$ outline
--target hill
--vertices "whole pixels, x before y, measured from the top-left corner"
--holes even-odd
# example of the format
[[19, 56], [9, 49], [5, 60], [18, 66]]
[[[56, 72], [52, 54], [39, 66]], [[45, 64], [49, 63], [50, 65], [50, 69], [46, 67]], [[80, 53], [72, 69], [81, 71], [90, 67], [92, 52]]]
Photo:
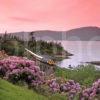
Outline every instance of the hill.
[[66, 97], [64, 96], [59, 95], [61, 94], [55, 94], [48, 96], [44, 96], [31, 90], [28, 90], [27, 88], [16, 86], [4, 80], [0, 79], [0, 100], [66, 100]]
[[[44, 30], [33, 31], [34, 35], [34, 37], [38, 40], [48, 40], [46, 41], [50, 40], [52, 41], [55, 40], [67, 40], [74, 41], [72, 40], [77, 41], [86, 41], [93, 40], [100, 41], [100, 28], [98, 27], [93, 27], [89, 26], [91, 27], [83, 27], [74, 29], [67, 31], [58, 31]], [[30, 32], [26, 32], [22, 31], [23, 32], [15, 32], [10, 34], [12, 34], [21, 38], [21, 39], [28, 40], [29, 40], [30, 35], [29, 37]]]
[[41, 100], [39, 99], [43, 100], [47, 100], [46, 97], [43, 96], [32, 91], [25, 88], [19, 87], [12, 84], [1, 79], [0, 80], [0, 100]]

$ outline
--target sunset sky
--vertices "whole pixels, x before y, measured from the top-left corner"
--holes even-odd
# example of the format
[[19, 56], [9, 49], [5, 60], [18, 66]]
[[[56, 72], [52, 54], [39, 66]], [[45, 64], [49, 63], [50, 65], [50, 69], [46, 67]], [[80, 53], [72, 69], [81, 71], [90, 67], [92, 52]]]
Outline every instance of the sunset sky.
[[23, 31], [40, 30], [68, 30], [74, 28], [82, 27], [87, 26], [96, 26], [100, 27], [100, 0], [0, 0], [0, 32], [4, 32], [6, 30], [9, 32], [19, 31]]

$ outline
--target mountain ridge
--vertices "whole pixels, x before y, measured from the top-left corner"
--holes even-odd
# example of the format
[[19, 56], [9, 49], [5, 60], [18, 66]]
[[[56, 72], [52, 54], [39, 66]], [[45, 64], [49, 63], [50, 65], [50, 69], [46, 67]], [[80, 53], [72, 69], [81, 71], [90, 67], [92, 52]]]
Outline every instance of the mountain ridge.
[[92, 41], [92, 40], [96, 41], [100, 41], [100, 29], [99, 27], [91, 26], [87, 26], [89, 27], [84, 27], [73, 29], [66, 31], [59, 31], [45, 30], [41, 30], [26, 32], [25, 31], [10, 33], [13, 35], [18, 36], [18, 37], [23, 39], [25, 40], [29, 40], [30, 35], [29, 37], [30, 32], [33, 32], [34, 33], [34, 37], [38, 40], [44, 40], [49, 41], [47, 40], [51, 41], [56, 40], [56, 41], [58, 40], [62, 40], [77, 41]]

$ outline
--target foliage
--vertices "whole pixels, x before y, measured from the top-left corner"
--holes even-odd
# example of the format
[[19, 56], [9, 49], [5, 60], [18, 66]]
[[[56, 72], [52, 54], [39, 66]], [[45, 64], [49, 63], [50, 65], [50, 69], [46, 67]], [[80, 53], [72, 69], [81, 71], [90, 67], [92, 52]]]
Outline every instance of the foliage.
[[88, 100], [92, 100], [97, 96], [95, 95], [99, 95], [100, 97], [100, 79], [99, 79], [93, 83], [92, 87], [84, 89], [81, 94], [80, 96], [81, 100], [88, 99]]
[[12, 82], [13, 83], [19, 83], [17, 82], [21, 81], [25, 82], [30, 85], [35, 86], [42, 84], [44, 81], [44, 72], [40, 71], [40, 68], [39, 67], [35, 65], [35, 62], [21, 57], [10, 56], [12, 57], [9, 57], [0, 61], [0, 73], [1, 77], [2, 77]]
[[56, 79], [52, 79], [54, 80], [50, 80], [49, 84], [48, 82], [49, 86], [53, 92], [54, 93], [58, 92], [62, 93], [63, 92], [67, 94], [67, 97], [69, 100], [74, 99], [75, 96], [79, 93], [81, 89], [80, 84], [74, 81], [75, 80], [70, 80], [66, 81], [63, 83], [59, 84]]
[[69, 69], [61, 68], [57, 68], [55, 74], [57, 77], [62, 77], [67, 79], [71, 79], [76, 81], [80, 83], [82, 85], [88, 86], [92, 85], [92, 83], [96, 80], [100, 78], [100, 70], [96, 70], [93, 65], [82, 65], [78, 67], [73, 70]]
[[0, 37], [0, 48], [1, 50], [5, 50], [6, 51], [8, 55], [12, 55], [23, 56], [24, 48], [23, 44], [25, 43], [18, 38], [14, 36], [12, 36], [9, 34], [10, 35], [6, 34], [2, 37]]
[[23, 40], [19, 38], [16, 36], [14, 36], [10, 34], [4, 34], [4, 35], [0, 37], [0, 48], [1, 50], [5, 50], [6, 51], [8, 55], [23, 56], [25, 55], [25, 47], [29, 48], [30, 50], [36, 53], [44, 55], [49, 55], [53, 56], [51, 55], [55, 56], [58, 55], [62, 55], [62, 53], [65, 53], [65, 57], [66, 56], [72, 55], [71, 54], [64, 50], [64, 49], [61, 44], [62, 43], [52, 42], [48, 42], [40, 40], [37, 41], [34, 36], [33, 34], [35, 33], [31, 32], [30, 34], [30, 38], [29, 41]]

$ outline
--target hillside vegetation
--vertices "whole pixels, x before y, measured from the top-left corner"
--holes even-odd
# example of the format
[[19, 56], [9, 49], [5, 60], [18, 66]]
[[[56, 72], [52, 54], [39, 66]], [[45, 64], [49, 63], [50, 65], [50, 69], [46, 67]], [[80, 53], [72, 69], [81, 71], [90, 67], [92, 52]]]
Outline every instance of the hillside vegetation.
[[31, 90], [27, 89], [27, 88], [14, 85], [4, 80], [0, 79], [0, 100], [66, 100], [66, 97], [64, 96], [62, 96], [58, 94], [54, 94], [50, 96], [44, 96]]
[[58, 77], [62, 77], [67, 79], [71, 79], [76, 81], [80, 83], [82, 85], [87, 86], [91, 86], [94, 81], [100, 78], [100, 70], [96, 70], [94, 66], [92, 65], [86, 65], [88, 66], [81, 65], [81, 66], [73, 70], [68, 69], [64, 68], [60, 68], [58, 67], [55, 72], [56, 76]]
[[25, 88], [21, 88], [23, 87], [16, 86], [8, 82], [1, 79], [0, 80], [0, 100], [47, 100], [47, 98], [39, 94], [37, 94], [37, 93], [32, 91]]
[[39, 40], [37, 41], [34, 36], [34, 33], [30, 33], [30, 37], [29, 41], [22, 40], [19, 38], [10, 34], [5, 34], [1, 37], [0, 35], [0, 50], [4, 50], [6, 51], [8, 55], [24, 56], [28, 56], [30, 55], [25, 52], [25, 48], [27, 48], [31, 50], [31, 51], [36, 53], [40, 55], [45, 55], [53, 57], [56, 61], [56, 59], [60, 59], [69, 58], [67, 57], [73, 55], [69, 53], [70, 52], [65, 51], [61, 44], [62, 43], [54, 42], [48, 41], [50, 42]]

